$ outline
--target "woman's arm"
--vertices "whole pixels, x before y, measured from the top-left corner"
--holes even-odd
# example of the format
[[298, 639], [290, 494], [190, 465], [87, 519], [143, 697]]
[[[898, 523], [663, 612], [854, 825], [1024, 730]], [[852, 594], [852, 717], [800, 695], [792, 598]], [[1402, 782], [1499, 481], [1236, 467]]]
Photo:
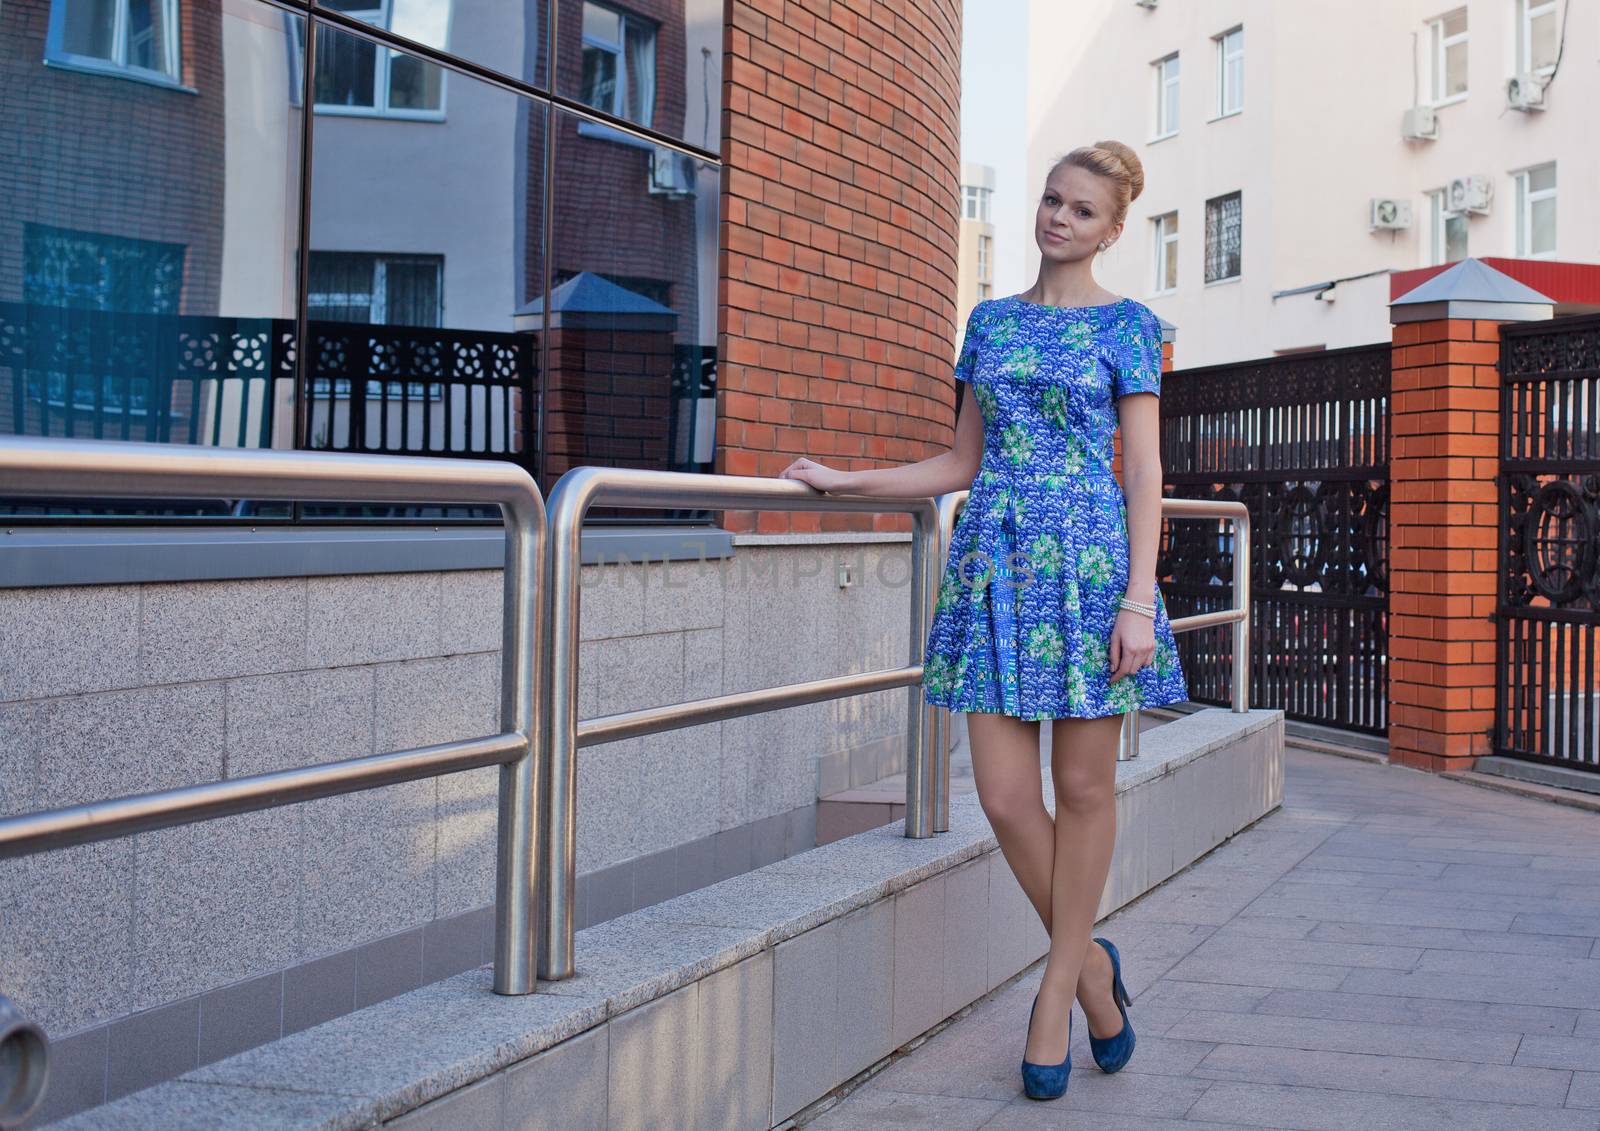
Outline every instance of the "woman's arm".
[[1145, 605], [1155, 601], [1156, 560], [1161, 524], [1162, 472], [1159, 443], [1159, 401], [1155, 394], [1136, 393], [1122, 397], [1118, 403], [1122, 436], [1122, 462], [1129, 542], [1129, 565], [1127, 597]]
[[969, 488], [981, 464], [983, 441], [981, 411], [972, 395], [961, 398], [953, 447], [947, 451], [917, 462], [890, 467], [841, 472], [805, 458], [796, 460], [780, 474], [780, 478], [798, 479], [825, 493], [897, 498], [929, 497]]

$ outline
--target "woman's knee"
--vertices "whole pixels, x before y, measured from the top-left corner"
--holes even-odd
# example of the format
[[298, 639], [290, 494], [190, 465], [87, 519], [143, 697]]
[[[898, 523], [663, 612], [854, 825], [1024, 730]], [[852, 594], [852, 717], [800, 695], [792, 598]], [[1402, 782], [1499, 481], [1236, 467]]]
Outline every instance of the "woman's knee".
[[1089, 816], [1101, 811], [1114, 802], [1114, 781], [1107, 783], [1101, 775], [1070, 771], [1056, 777], [1053, 783], [1057, 814], [1067, 813], [1077, 816]]
[[996, 786], [979, 791], [980, 805], [992, 826], [1014, 826], [1022, 824], [1042, 813], [1047, 817], [1040, 791], [1036, 786], [1030, 788], [1024, 783]]

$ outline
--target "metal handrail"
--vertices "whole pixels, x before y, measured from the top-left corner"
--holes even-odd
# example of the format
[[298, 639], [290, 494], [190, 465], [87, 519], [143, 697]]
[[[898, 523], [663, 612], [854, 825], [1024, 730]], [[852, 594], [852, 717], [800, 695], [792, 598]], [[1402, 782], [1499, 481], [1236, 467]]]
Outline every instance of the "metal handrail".
[[0, 437], [0, 494], [42, 497], [251, 498], [255, 499], [500, 505], [506, 535], [500, 734], [0, 818], [0, 859], [491, 765], [500, 765], [493, 991], [502, 994], [532, 994], [536, 985], [537, 904], [534, 885], [539, 866], [538, 809], [540, 766], [532, 740], [542, 727], [542, 705], [534, 690], [543, 683], [543, 654], [532, 646], [543, 635], [543, 608], [538, 587], [545, 565], [546, 527], [543, 498], [529, 473], [511, 462], [198, 447], [179, 445]]
[[[552, 488], [547, 506], [552, 544], [549, 560], [549, 613], [544, 651], [549, 659], [547, 837], [539, 881], [543, 916], [539, 977], [555, 980], [574, 974], [574, 894], [576, 883], [577, 751], [580, 747], [778, 709], [900, 687], [908, 688], [905, 836], [920, 838], [948, 829], [948, 788], [936, 798], [935, 759], [929, 756], [931, 731], [921, 689], [922, 652], [939, 560], [933, 551], [940, 527], [940, 510], [931, 498], [897, 498], [825, 494], [800, 481], [771, 477], [739, 476], [582, 466], [567, 471]], [[694, 508], [909, 513], [913, 518], [909, 663], [902, 667], [718, 696], [586, 720], [578, 719], [579, 588], [579, 537], [585, 513], [594, 505], [640, 508], [664, 506]]]
[[[1233, 607], [1169, 620], [1174, 634], [1227, 624], [1233, 624], [1231, 690], [1231, 710], [1239, 714], [1249, 711], [1250, 573], [1250, 518], [1247, 506], [1238, 501], [1165, 498], [1161, 499], [1161, 514], [1164, 519], [1219, 519], [1231, 523], [1233, 542], [1232, 565]], [[1139, 741], [1138, 711], [1131, 711], [1126, 714], [1119, 742], [1118, 760], [1137, 757]]]

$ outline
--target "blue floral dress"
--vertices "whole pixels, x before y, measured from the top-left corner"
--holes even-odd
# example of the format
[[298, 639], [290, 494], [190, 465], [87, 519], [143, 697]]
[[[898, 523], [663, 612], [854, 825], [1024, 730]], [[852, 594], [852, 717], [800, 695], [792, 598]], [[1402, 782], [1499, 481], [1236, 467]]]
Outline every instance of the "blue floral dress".
[[1107, 305], [1070, 308], [1033, 304], [1014, 296], [980, 302], [971, 313], [955, 372], [981, 408], [984, 436], [982, 462], [953, 530], [924, 657], [923, 685], [926, 702], [956, 711], [1001, 713], [1032, 720], [1060, 717], [1097, 717], [1187, 700], [1186, 684], [1160, 588], [1146, 598], [1156, 603], [1155, 657], [1137, 672], [1110, 685], [1109, 642], [1129, 576], [1125, 497], [1112, 469], [1117, 397], [1136, 392], [1160, 392], [1161, 329], [1156, 314], [1128, 297]]

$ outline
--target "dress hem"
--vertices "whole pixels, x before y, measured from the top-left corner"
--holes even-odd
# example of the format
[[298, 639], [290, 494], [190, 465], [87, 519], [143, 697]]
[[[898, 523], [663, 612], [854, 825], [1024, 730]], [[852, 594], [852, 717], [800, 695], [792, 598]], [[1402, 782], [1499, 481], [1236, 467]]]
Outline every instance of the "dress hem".
[[1159, 708], [1190, 701], [1186, 695], [1143, 702], [1131, 708], [1109, 711], [1098, 714], [1086, 714], [1070, 712], [1058, 714], [1038, 714], [1018, 715], [998, 709], [992, 710], [980, 706], [954, 705], [938, 701], [924, 696], [925, 705], [941, 707], [954, 713], [976, 713], [999, 714], [1025, 721], [1041, 721], [1065, 718], [1095, 719], [1109, 717], [1147, 708]]

